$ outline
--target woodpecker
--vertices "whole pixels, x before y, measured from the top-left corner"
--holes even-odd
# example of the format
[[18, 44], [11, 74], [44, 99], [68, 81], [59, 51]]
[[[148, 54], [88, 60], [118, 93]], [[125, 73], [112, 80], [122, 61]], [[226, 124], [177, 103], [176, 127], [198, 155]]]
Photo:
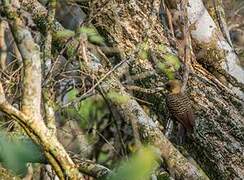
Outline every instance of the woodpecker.
[[186, 135], [187, 132], [192, 133], [195, 125], [195, 121], [190, 101], [186, 94], [182, 93], [181, 91], [182, 83], [178, 80], [171, 80], [166, 84], [166, 88], [169, 92], [166, 96], [166, 104], [171, 116], [173, 120], [177, 121], [180, 125], [178, 133], [180, 139], [179, 142], [182, 143], [185, 141]]

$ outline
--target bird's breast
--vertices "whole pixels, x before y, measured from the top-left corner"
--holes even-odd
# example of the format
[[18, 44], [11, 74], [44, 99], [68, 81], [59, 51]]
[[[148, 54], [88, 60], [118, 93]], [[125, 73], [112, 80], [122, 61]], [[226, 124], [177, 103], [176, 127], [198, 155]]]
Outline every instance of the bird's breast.
[[191, 104], [189, 99], [185, 94], [173, 95], [169, 94], [168, 96], [167, 94], [166, 101], [167, 105], [170, 111], [172, 111], [176, 113], [180, 113], [181, 114], [189, 110], [191, 110]]

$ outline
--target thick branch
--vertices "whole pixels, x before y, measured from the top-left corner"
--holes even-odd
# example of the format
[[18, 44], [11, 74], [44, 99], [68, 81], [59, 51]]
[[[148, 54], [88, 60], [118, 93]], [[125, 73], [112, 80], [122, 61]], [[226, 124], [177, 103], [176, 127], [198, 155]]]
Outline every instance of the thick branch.
[[108, 175], [112, 173], [109, 169], [101, 165], [100, 165], [88, 160], [84, 160], [76, 159], [74, 160], [77, 165], [78, 165], [80, 172], [83, 172], [85, 174], [95, 178], [103, 178]]
[[40, 112], [41, 98], [41, 63], [39, 47], [32, 39], [31, 33], [26, 29], [24, 24], [23, 23], [19, 18], [19, 17], [15, 12], [10, 10], [10, 6], [5, 6], [5, 9], [7, 13], [9, 19], [11, 19], [10, 23], [13, 34], [17, 44], [19, 50], [23, 59], [24, 65], [24, 77], [23, 84], [24, 88], [23, 92], [22, 107], [23, 112], [29, 115], [41, 120]]

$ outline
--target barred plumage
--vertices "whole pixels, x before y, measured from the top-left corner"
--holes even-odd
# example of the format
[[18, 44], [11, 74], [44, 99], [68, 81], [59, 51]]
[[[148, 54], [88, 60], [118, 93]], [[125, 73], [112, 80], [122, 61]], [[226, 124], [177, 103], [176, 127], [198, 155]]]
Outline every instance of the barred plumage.
[[187, 131], [192, 133], [195, 123], [195, 122], [191, 105], [189, 100], [186, 94], [182, 93], [182, 83], [178, 80], [171, 80], [165, 85], [166, 89], [170, 92], [166, 95], [166, 104], [172, 118], [178, 122], [179, 122], [178, 131], [178, 142], [181, 144], [185, 142], [186, 136]]
[[189, 131], [192, 131], [194, 127], [194, 118], [193, 114], [192, 109], [189, 98], [184, 94], [181, 93], [177, 94], [169, 94], [166, 96], [166, 100], [167, 106], [172, 117], [184, 126], [185, 129]]

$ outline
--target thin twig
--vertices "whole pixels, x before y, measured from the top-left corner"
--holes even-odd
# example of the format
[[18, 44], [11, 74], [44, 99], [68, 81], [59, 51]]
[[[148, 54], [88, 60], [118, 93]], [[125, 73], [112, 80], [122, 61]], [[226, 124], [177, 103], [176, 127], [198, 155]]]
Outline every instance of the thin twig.
[[96, 87], [101, 84], [104, 79], [105, 79], [118, 68], [118, 67], [127, 62], [127, 63], [131, 61], [131, 59], [126, 59], [122, 61], [116, 65], [110, 70], [100, 79], [86, 92], [84, 94], [74, 101], [64, 104], [62, 107], [66, 107], [70, 105], [78, 102], [89, 94], [94, 90], [95, 90]]

